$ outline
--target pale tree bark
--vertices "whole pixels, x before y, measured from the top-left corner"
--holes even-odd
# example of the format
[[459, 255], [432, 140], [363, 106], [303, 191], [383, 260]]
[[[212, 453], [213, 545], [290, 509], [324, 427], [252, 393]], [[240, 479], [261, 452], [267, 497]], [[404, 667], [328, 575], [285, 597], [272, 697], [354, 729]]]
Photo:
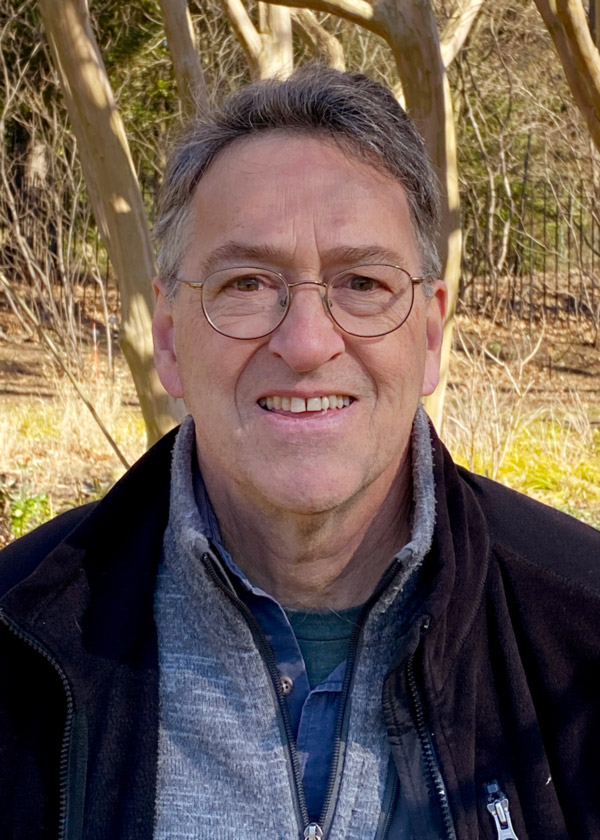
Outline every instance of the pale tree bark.
[[257, 28], [254, 24], [241, 0], [222, 0], [223, 6], [228, 15], [234, 30], [247, 56], [251, 73], [254, 78], [268, 78], [272, 77], [285, 78], [290, 75], [293, 69], [292, 24], [289, 9], [259, 2], [259, 23]]
[[576, 103], [586, 121], [594, 145], [600, 151], [600, 53], [590, 32], [586, 14], [581, 0], [534, 0], [552, 38], [562, 64], [567, 80]]
[[39, 0], [39, 5], [73, 128], [96, 222], [117, 277], [121, 294], [121, 320], [120, 343], [132, 374], [145, 422], [149, 444], [175, 425], [171, 404], [154, 369], [151, 333], [151, 282], [155, 269], [149, 233], [140, 191], [122, 122], [116, 106], [104, 64], [92, 31], [85, 0], [61, 0], [59, 14], [54, 0]]
[[370, 30], [384, 38], [393, 52], [402, 86], [402, 101], [422, 134], [439, 177], [441, 187], [442, 217], [440, 229], [439, 250], [443, 265], [443, 275], [448, 288], [448, 308], [444, 334], [440, 383], [434, 394], [425, 401], [427, 409], [438, 429], [441, 424], [460, 274], [461, 246], [460, 207], [455, 129], [452, 103], [443, 52], [449, 62], [463, 43], [482, 3], [471, 0], [458, 0], [453, 25], [446, 28], [445, 40], [442, 44], [431, 0], [377, 0], [373, 3], [362, 0], [272, 0], [283, 5], [335, 14]]
[[206, 111], [208, 104], [208, 93], [199, 55], [192, 21], [186, 0], [159, 0], [167, 41], [172, 61], [183, 113], [187, 118], [192, 117], [199, 111]]
[[463, 47], [478, 14], [485, 0], [457, 0], [456, 4], [441, 35], [441, 48], [443, 64], [448, 68]]
[[345, 71], [345, 62], [343, 46], [337, 37], [327, 31], [318, 21], [315, 15], [309, 9], [292, 9], [292, 24], [293, 28], [311, 49], [319, 55], [324, 56], [327, 64], [333, 68], [341, 71]]

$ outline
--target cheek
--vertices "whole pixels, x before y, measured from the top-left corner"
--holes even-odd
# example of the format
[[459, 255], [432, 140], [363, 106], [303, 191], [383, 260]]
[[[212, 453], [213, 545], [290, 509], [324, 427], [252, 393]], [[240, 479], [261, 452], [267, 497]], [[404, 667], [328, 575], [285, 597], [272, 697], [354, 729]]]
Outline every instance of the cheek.
[[190, 328], [176, 335], [175, 343], [186, 404], [197, 424], [214, 427], [231, 421], [232, 413], [237, 411], [238, 395], [240, 380], [248, 363], [249, 348], [245, 347], [243, 342], [236, 342], [221, 336], [209, 327], [203, 319], [200, 323], [194, 322]]
[[[425, 366], [426, 342], [421, 331], [414, 329], [405, 329], [405, 325], [399, 329], [406, 331], [402, 333], [392, 334], [387, 339], [394, 339], [385, 353], [374, 355], [369, 365], [377, 388], [378, 398], [391, 405], [397, 410], [407, 402], [418, 401], [421, 395]], [[411, 409], [410, 404], [405, 407]]]

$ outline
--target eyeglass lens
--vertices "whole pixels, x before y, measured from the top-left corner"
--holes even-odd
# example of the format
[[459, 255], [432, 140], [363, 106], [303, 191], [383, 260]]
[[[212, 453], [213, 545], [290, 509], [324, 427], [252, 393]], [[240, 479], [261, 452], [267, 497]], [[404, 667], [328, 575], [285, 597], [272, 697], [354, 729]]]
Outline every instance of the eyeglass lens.
[[[326, 288], [326, 307], [334, 321], [346, 332], [363, 337], [383, 335], [398, 328], [409, 315], [413, 300], [413, 286], [410, 275], [401, 268], [388, 265], [364, 265], [346, 269], [329, 279]], [[284, 320], [292, 295], [283, 277], [269, 270], [250, 267], [237, 267], [220, 270], [206, 277], [202, 289], [203, 310], [211, 324], [220, 332], [233, 338], [258, 338], [271, 332]]]

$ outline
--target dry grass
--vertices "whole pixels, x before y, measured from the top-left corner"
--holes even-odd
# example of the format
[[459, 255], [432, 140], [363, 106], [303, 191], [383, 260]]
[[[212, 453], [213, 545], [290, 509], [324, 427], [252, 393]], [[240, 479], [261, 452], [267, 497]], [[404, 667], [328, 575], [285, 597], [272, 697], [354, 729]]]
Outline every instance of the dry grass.
[[[0, 412], [0, 545], [61, 511], [101, 496], [123, 474], [123, 467], [89, 412], [66, 379], [56, 377], [51, 389], [56, 395], [53, 399], [33, 397], [2, 401]], [[140, 412], [135, 406], [123, 405], [121, 384], [101, 381], [91, 389], [88, 382], [82, 385], [127, 461], [132, 464], [144, 451], [145, 431]]]
[[458, 463], [576, 516], [600, 529], [600, 428], [589, 419], [598, 412], [595, 403], [587, 404], [567, 385], [539, 394], [539, 372], [533, 364], [540, 347], [539, 341], [526, 334], [510, 334], [500, 339], [494, 325], [469, 322], [469, 332], [458, 330], [458, 349], [451, 363], [452, 385], [447, 396], [442, 437]]

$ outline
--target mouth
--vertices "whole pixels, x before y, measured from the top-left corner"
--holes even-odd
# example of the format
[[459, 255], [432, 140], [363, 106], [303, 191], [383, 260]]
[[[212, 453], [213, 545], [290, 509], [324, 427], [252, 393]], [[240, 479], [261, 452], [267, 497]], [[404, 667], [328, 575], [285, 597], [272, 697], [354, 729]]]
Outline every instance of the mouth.
[[263, 409], [267, 411], [283, 411], [296, 414], [322, 412], [342, 409], [348, 406], [355, 400], [353, 396], [334, 394], [330, 395], [316, 396], [305, 398], [293, 396], [293, 397], [274, 395], [270, 395], [258, 400], [258, 405]]

